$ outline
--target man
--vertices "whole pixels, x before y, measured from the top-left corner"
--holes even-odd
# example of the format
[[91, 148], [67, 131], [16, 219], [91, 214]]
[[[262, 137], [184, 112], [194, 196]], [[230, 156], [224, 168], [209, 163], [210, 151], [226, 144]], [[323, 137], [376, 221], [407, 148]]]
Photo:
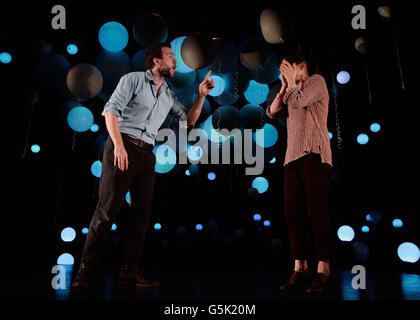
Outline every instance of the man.
[[147, 72], [131, 72], [122, 77], [103, 111], [109, 136], [104, 149], [98, 203], [90, 224], [78, 272], [72, 284], [73, 288], [88, 288], [94, 267], [98, 264], [109, 236], [112, 224], [116, 217], [125, 195], [129, 189], [131, 198], [130, 212], [124, 249], [123, 263], [119, 276], [119, 283], [139, 287], [158, 287], [160, 282], [148, 279], [137, 266], [141, 256], [146, 232], [149, 227], [155, 173], [154, 169], [156, 160], [152, 151], [157, 132], [169, 113], [181, 121], [187, 121], [187, 125], [194, 125], [200, 115], [204, 100], [214, 86], [214, 81], [209, 79], [211, 70], [199, 87], [198, 97], [192, 107], [187, 111], [178, 100], [164, 79], [174, 76], [176, 65], [176, 60], [169, 44], [159, 43], [148, 48], [145, 57]]
[[[330, 173], [332, 166], [332, 158], [327, 123], [329, 95], [324, 78], [318, 74], [310, 75], [308, 59], [301, 52], [295, 51], [286, 56], [280, 66], [282, 86], [280, 91], [270, 106], [266, 110], [268, 116], [273, 119], [283, 116], [287, 116], [287, 147], [284, 165], [285, 165], [284, 192], [286, 221], [288, 228], [289, 239], [295, 264], [294, 270], [288, 282], [280, 287], [283, 292], [301, 289], [305, 289], [308, 293], [328, 291], [330, 284], [330, 261], [332, 257], [333, 245], [333, 238], [328, 206], [328, 193], [330, 182]], [[306, 199], [308, 218], [312, 225], [318, 262], [318, 268], [314, 281], [306, 289], [310, 276], [305, 249], [305, 220], [299, 209]]]

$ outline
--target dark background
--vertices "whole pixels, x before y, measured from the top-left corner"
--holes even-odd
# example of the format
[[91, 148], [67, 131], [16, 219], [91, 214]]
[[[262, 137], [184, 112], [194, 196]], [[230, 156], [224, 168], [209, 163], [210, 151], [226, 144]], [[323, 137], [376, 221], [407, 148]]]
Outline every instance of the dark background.
[[[41, 39], [50, 42], [54, 52], [65, 56], [73, 66], [79, 63], [92, 63], [102, 48], [97, 39], [98, 30], [107, 21], [119, 21], [129, 31], [129, 43], [124, 50], [131, 58], [140, 48], [131, 34], [131, 25], [141, 13], [156, 12], [164, 18], [169, 28], [168, 40], [195, 32], [206, 32], [211, 35], [228, 39], [238, 47], [244, 38], [258, 34], [257, 22], [262, 9], [279, 2], [261, 1], [238, 3], [217, 0], [209, 2], [161, 2], [157, 1], [113, 2], [93, 4], [85, 2], [47, 2], [40, 4], [9, 4], [1, 9], [0, 24], [1, 50], [12, 53], [12, 64], [0, 64], [4, 139], [12, 145], [4, 151], [6, 179], [3, 210], [3, 266], [12, 279], [23, 286], [27, 280], [22, 275], [29, 273], [32, 280], [49, 285], [51, 268], [61, 253], [70, 252], [78, 264], [85, 237], [80, 230], [88, 225], [97, 201], [98, 180], [90, 172], [90, 165], [102, 156], [95, 146], [95, 137], [106, 132], [104, 120], [100, 115], [105, 102], [96, 96], [84, 103], [93, 112], [100, 129], [98, 133], [87, 132], [75, 135], [66, 122], [62, 105], [67, 99], [61, 90], [44, 87], [38, 79], [36, 69], [40, 58], [39, 47]], [[415, 129], [414, 104], [409, 102], [408, 93], [415, 89], [408, 55], [411, 49], [410, 35], [413, 31], [408, 15], [409, 9], [403, 2], [393, 2], [393, 17], [407, 89], [402, 90], [390, 23], [375, 11], [380, 2], [369, 1], [280, 3], [290, 14], [294, 30], [284, 45], [300, 42], [313, 48], [320, 62], [320, 73], [325, 77], [329, 90], [335, 82], [331, 75], [346, 69], [351, 75], [351, 81], [342, 87], [342, 97], [337, 101], [343, 141], [343, 151], [337, 149], [336, 116], [331, 98], [328, 126], [333, 135], [334, 177], [331, 192], [331, 209], [334, 231], [344, 224], [352, 226], [356, 234], [352, 243], [343, 243], [336, 238], [336, 254], [335, 267], [345, 269], [361, 263], [353, 255], [352, 246], [355, 241], [364, 241], [370, 248], [370, 258], [362, 264], [375, 272], [418, 272], [418, 266], [401, 262], [396, 253], [398, 245], [405, 241], [418, 242], [418, 211], [412, 208], [416, 188], [415, 145], [411, 140]], [[253, 268], [266, 267], [281, 271], [290, 267], [290, 255], [283, 213], [283, 164], [287, 131], [279, 122], [269, 120], [280, 131], [275, 150], [276, 164], [266, 164], [263, 175], [270, 183], [269, 191], [252, 200], [246, 196], [254, 177], [245, 175], [242, 165], [201, 165], [199, 177], [188, 177], [184, 173], [188, 166], [178, 166], [166, 175], [157, 174], [150, 231], [146, 241], [145, 265], [189, 269], [224, 268]], [[124, 202], [104, 258], [105, 263], [118, 264], [129, 204]], [[356, 4], [363, 4], [367, 11], [367, 30], [353, 30], [351, 26], [351, 8]], [[51, 25], [51, 9], [57, 3], [66, 7], [67, 30], [52, 30]], [[355, 50], [354, 41], [360, 34], [368, 38], [368, 53], [365, 57]], [[32, 108], [24, 104], [24, 93], [29, 89], [37, 89], [40, 101]], [[61, 242], [60, 231], [70, 225], [78, 232], [75, 241], [68, 243]], [[382, 219], [376, 225], [365, 220], [366, 215], [373, 210], [381, 211]], [[369, 69], [373, 104], [369, 104], [365, 73], [365, 63]], [[355, 139], [361, 132], [369, 134], [370, 140], [367, 145], [359, 145]], [[66, 46], [75, 42], [80, 50], [74, 57], [66, 53]], [[374, 134], [369, 132], [371, 122], [380, 122], [381, 132]], [[404, 221], [403, 229], [393, 229], [392, 220], [397, 217]], [[33, 155], [28, 148], [36, 142], [41, 146], [41, 152]], [[209, 181], [206, 176], [209, 171], [216, 172], [216, 181]], [[217, 220], [218, 228], [212, 233], [209, 219]], [[176, 231], [180, 225], [186, 228], [185, 236], [178, 235]], [[277, 249], [272, 247], [272, 239], [279, 239], [281, 244]], [[162, 223], [162, 231], [152, 230], [155, 222]], [[368, 225], [372, 231], [365, 234], [361, 232], [362, 225]], [[239, 108], [247, 103], [243, 97], [234, 105]], [[253, 221], [254, 212], [263, 216], [261, 222]], [[197, 223], [204, 224], [203, 232], [194, 231]], [[235, 236], [236, 230], [244, 230], [245, 238]], [[271, 226], [264, 229], [262, 222], [269, 218]], [[215, 101], [209, 98], [213, 112], [217, 107]], [[274, 48], [281, 53], [283, 49], [280, 44]], [[29, 131], [29, 141], [24, 140]]]

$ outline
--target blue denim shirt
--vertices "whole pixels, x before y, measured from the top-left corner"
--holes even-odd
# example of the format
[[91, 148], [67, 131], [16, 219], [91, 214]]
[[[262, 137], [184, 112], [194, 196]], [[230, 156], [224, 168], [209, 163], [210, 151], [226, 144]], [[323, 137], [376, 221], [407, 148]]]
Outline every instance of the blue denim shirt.
[[157, 86], [154, 82], [150, 69], [145, 72], [132, 72], [125, 75], [121, 78], [115, 90], [109, 100], [105, 105], [102, 115], [104, 116], [107, 111], [119, 117], [120, 133], [125, 133], [133, 137], [154, 145], [157, 133], [160, 127], [169, 113], [174, 117], [182, 121], [187, 121], [187, 110], [177, 99], [175, 95], [164, 80], [162, 84], [158, 96], [156, 96]]

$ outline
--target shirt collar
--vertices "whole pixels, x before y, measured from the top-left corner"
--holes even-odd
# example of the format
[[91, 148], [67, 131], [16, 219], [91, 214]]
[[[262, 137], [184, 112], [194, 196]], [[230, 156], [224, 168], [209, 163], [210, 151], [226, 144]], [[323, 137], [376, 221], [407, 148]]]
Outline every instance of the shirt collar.
[[[146, 79], [148, 82], [152, 81], [153, 83], [154, 84], [155, 84], [154, 81], [152, 74], [150, 69], [149, 68], [146, 72]], [[162, 84], [161, 89], [166, 89], [164, 90], [168, 89], [168, 86], [165, 79]]]

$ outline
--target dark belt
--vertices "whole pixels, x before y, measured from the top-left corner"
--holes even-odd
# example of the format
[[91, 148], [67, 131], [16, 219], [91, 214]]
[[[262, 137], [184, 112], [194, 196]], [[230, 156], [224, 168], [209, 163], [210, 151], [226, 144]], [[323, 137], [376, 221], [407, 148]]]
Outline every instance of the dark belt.
[[136, 145], [141, 148], [145, 149], [149, 151], [152, 151], [153, 147], [153, 145], [145, 142], [142, 140], [137, 139], [133, 138], [126, 134], [123, 133], [121, 134], [123, 138], [124, 139]]

